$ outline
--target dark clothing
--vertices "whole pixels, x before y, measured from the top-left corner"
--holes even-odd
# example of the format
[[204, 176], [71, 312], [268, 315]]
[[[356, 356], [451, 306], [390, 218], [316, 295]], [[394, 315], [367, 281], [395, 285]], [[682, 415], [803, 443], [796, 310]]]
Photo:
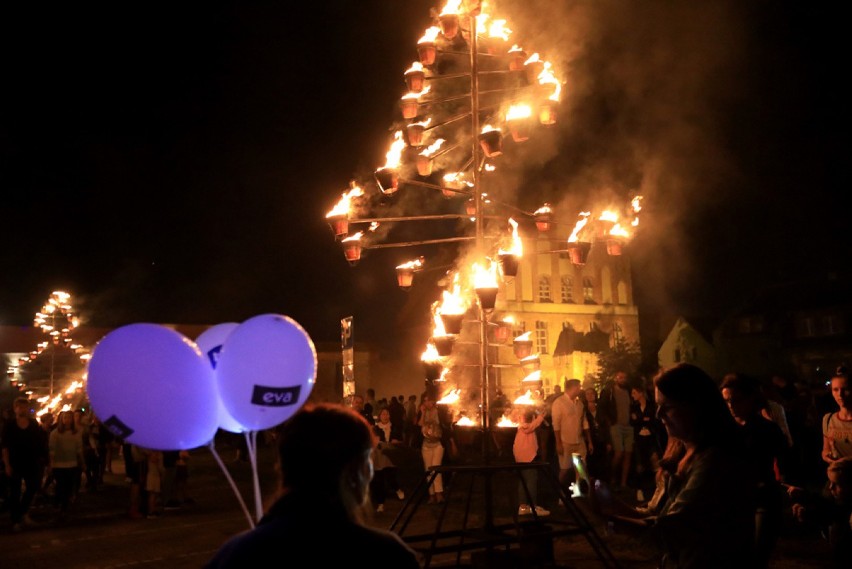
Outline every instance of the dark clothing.
[[315, 496], [299, 496], [291, 493], [279, 499], [254, 529], [230, 538], [204, 567], [208, 569], [227, 568], [266, 567], [276, 560], [282, 561], [286, 566], [288, 560], [309, 557], [311, 567], [350, 567], [359, 552], [367, 552], [372, 560], [383, 566], [405, 569], [419, 569], [420, 565], [415, 552], [397, 535], [389, 531], [363, 526], [350, 520], [340, 505], [318, 503]]
[[[406, 414], [404, 405], [396, 399], [391, 399], [391, 400], [388, 406], [388, 410], [390, 415], [390, 419], [393, 424], [399, 426], [402, 431], [403, 428]], [[401, 435], [398, 439], [403, 440]]]
[[590, 476], [594, 479], [599, 480], [609, 480], [611, 475], [611, 468], [609, 454], [607, 447], [611, 442], [609, 425], [603, 421], [602, 414], [598, 405], [596, 412], [592, 413], [587, 402], [584, 400], [584, 411], [589, 427], [589, 433], [593, 446], [592, 451], [587, 456], [586, 461]]
[[8, 498], [12, 524], [20, 523], [28, 511], [34, 497], [41, 487], [45, 467], [49, 459], [47, 432], [39, 426], [35, 420], [30, 419], [27, 427], [22, 429], [17, 425], [17, 420], [13, 418], [3, 425], [1, 447], [8, 452], [12, 473], [8, 480], [9, 487]]
[[[626, 394], [627, 400], [632, 402], [629, 393], [629, 387], [621, 387], [614, 381], [609, 381], [603, 388], [598, 399], [598, 409], [602, 416], [604, 422], [611, 426], [618, 424], [618, 407], [616, 399], [616, 390], [620, 390], [622, 395]], [[630, 417], [621, 417], [626, 425], [626, 420]]]

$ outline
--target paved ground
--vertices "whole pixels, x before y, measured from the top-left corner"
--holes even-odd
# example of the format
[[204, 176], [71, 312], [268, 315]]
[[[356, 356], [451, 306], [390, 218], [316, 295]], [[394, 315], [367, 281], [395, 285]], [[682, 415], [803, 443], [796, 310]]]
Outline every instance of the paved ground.
[[[108, 474], [103, 487], [96, 492], [81, 494], [75, 511], [68, 521], [59, 524], [53, 506], [41, 500], [33, 510], [32, 517], [40, 525], [12, 534], [7, 513], [0, 513], [0, 568], [5, 569], [37, 569], [43, 567], [61, 567], [65, 569], [116, 568], [198, 568], [210, 557], [226, 538], [248, 528], [248, 521], [225, 475], [209, 449], [197, 449], [192, 452], [190, 491], [196, 505], [166, 512], [157, 519], [131, 519], [126, 515], [130, 489], [125, 481], [121, 459], [114, 461], [114, 474]], [[540, 542], [526, 541], [523, 551], [537, 558], [552, 545], [554, 562], [545, 566], [579, 569], [595, 569], [607, 566], [592, 546], [589, 532], [582, 532]], [[788, 534], [779, 545], [774, 567], [781, 569], [827, 567], [825, 546], [817, 535], [796, 535], [788, 527]], [[618, 533], [607, 535], [603, 522], [591, 517], [592, 526], [621, 568], [651, 569], [655, 567], [653, 552], [640, 538]], [[474, 527], [488, 517], [482, 515], [484, 491], [468, 484], [464, 475], [456, 473], [448, 510], [441, 531], [462, 517], [468, 494], [474, 496], [468, 520]], [[250, 463], [229, 461], [235, 456], [233, 449], [220, 444], [219, 449], [228, 471], [252, 513], [255, 505]], [[498, 475], [493, 478], [493, 521], [499, 524], [512, 522], [512, 510], [516, 509], [514, 481], [508, 483]], [[402, 535], [407, 536], [435, 533], [441, 514], [439, 506], [425, 504], [418, 508]], [[506, 553], [485, 560], [483, 551], [464, 554], [461, 565], [493, 569], [522, 566], [518, 550], [513, 546], [512, 559]], [[264, 447], [259, 450], [258, 465], [262, 498], [270, 498], [275, 480], [273, 450]], [[400, 479], [410, 498], [421, 477], [416, 451], [403, 453]], [[379, 527], [390, 528], [404, 504], [394, 497], [387, 502], [385, 512], [374, 517], [370, 522]], [[441, 555], [432, 559], [431, 567], [455, 566], [456, 555]], [[546, 520], [556, 525], [561, 520], [571, 522], [573, 518], [554, 507], [554, 514]], [[578, 501], [577, 510], [592, 515], [586, 505]], [[552, 499], [545, 490], [543, 499]]]

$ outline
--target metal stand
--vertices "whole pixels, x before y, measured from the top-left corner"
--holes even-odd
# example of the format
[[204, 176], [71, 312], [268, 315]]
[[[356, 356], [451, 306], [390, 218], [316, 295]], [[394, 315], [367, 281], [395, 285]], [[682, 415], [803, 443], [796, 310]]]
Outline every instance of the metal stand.
[[[437, 555], [455, 553], [454, 567], [475, 566], [462, 564], [462, 554], [470, 551], [475, 558], [477, 551], [483, 563], [492, 567], [501, 565], [497, 559], [504, 559], [511, 567], [556, 567], [552, 539], [565, 536], [583, 535], [604, 567], [619, 569], [619, 563], [578, 505], [560, 484], [548, 462], [438, 466], [429, 468], [389, 528], [413, 548], [424, 556], [424, 567], [429, 568]], [[530, 519], [521, 520], [512, 504], [511, 515], [504, 516], [504, 521], [495, 520], [494, 515], [492, 485], [501, 481], [510, 485], [512, 497], [520, 481], [527, 496], [527, 503], [533, 504], [529, 489], [521, 474], [522, 470], [536, 469], [540, 477], [556, 494], [561, 508], [545, 518], [538, 516], [533, 508]], [[433, 531], [414, 517], [428, 495], [428, 488], [439, 474], [452, 476], [452, 482], [446, 486], [446, 501], [441, 505]], [[462, 494], [461, 508], [450, 508], [455, 494]], [[476, 504], [478, 482], [484, 489], [481, 502]], [[405, 534], [416, 524], [417, 533]], [[481, 505], [484, 516], [477, 510]]]

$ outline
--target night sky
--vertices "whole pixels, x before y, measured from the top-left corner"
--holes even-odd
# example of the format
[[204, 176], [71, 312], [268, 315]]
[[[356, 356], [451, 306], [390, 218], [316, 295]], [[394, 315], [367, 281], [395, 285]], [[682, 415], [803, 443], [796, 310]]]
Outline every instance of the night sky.
[[[0, 323], [27, 325], [53, 289], [72, 292], [78, 311], [91, 326], [115, 326], [136, 322], [215, 324], [272, 312], [295, 317], [316, 340], [337, 340], [340, 318], [354, 314], [360, 339], [385, 335], [439, 293], [432, 278], [406, 293], [396, 288], [394, 266], [412, 258], [411, 250], [372, 250], [357, 267], [349, 267], [324, 218], [352, 179], [383, 165], [404, 90], [403, 73], [417, 57], [415, 46], [437, 0], [335, 0], [321, 2], [202, 2], [78, 4], [49, 9], [23, 2], [3, 9], [0, 147], [3, 205]], [[507, 156], [504, 190], [527, 212], [547, 201], [570, 216], [600, 196], [644, 195], [641, 230], [629, 247], [641, 317], [664, 311], [696, 316], [723, 313], [764, 285], [847, 269], [852, 240], [843, 198], [850, 188], [839, 167], [848, 147], [848, 108], [843, 98], [840, 17], [824, 3], [723, 1], [563, 2], [491, 2], [513, 31], [512, 41], [551, 59], [565, 85], [559, 126], [524, 149], [524, 161]]]

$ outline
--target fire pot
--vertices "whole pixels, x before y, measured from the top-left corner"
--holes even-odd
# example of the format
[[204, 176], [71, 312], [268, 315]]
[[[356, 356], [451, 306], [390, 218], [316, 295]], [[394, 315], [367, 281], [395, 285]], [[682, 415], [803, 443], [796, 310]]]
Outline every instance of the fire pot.
[[381, 168], [375, 172], [375, 178], [381, 191], [385, 194], [391, 194], [396, 192], [399, 188], [399, 174], [397, 170], [390, 168]]
[[445, 329], [448, 334], [458, 335], [461, 331], [464, 314], [447, 314], [441, 313], [440, 317]]
[[529, 339], [525, 340], [521, 340], [515, 339], [513, 342], [513, 350], [516, 357], [521, 360], [531, 355], [533, 342]]
[[431, 66], [435, 64], [437, 52], [436, 44], [433, 42], [422, 42], [424, 43], [419, 43], [417, 47], [419, 60], [422, 65], [427, 66]]
[[509, 253], [499, 253], [499, 260], [501, 264], [503, 273], [506, 276], [513, 277], [517, 275], [519, 264], [519, 260], [516, 254]]
[[502, 154], [502, 133], [498, 130], [492, 130], [482, 133], [480, 133], [478, 138], [481, 146], [486, 157], [494, 157]]
[[446, 39], [451, 40], [457, 36], [459, 29], [459, 18], [458, 14], [446, 14], [439, 16], [439, 24], [442, 34]]
[[568, 250], [572, 263], [576, 265], [583, 265], [586, 263], [591, 246], [591, 242], [572, 242], [568, 244]]
[[494, 309], [498, 292], [498, 287], [480, 287], [475, 289], [477, 295], [482, 309], [485, 310], [490, 310]]
[[443, 336], [433, 336], [432, 339], [437, 351], [440, 356], [445, 357], [451, 355], [456, 338], [452, 335], [445, 335]]
[[348, 232], [349, 223], [347, 215], [339, 215], [328, 218], [328, 221], [334, 233], [336, 240], [341, 240]]

